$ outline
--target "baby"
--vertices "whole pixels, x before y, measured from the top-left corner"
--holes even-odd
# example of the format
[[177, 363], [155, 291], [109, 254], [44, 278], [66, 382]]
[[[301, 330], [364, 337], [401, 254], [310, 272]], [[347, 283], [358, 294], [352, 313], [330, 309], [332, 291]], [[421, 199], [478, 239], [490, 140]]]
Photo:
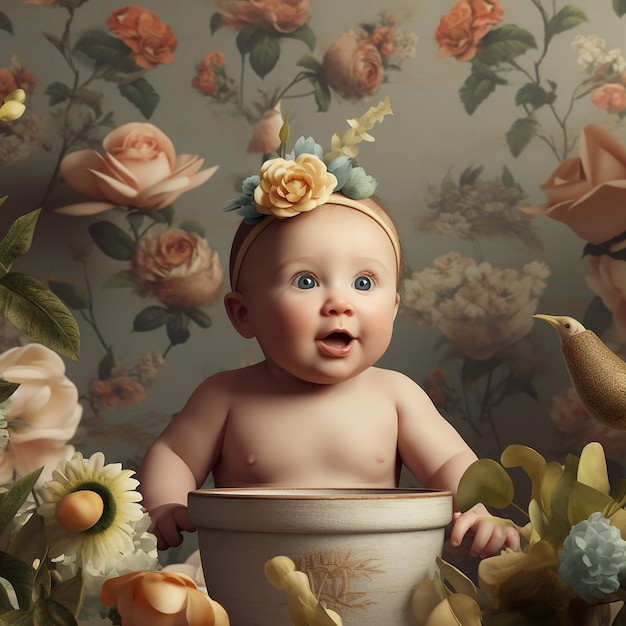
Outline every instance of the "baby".
[[[140, 487], [160, 550], [181, 543], [181, 530], [195, 531], [187, 516], [187, 494], [202, 485], [211, 471], [216, 487], [369, 488], [397, 488], [402, 462], [426, 488], [448, 489], [455, 495], [460, 477], [476, 456], [453, 427], [440, 415], [422, 388], [403, 374], [375, 366], [388, 347], [400, 301], [399, 290], [402, 263], [399, 236], [391, 219], [377, 202], [368, 197], [356, 200], [335, 192], [336, 184], [324, 167], [307, 168], [310, 155], [290, 161], [275, 159], [264, 164], [254, 195], [255, 208], [265, 216], [251, 224], [244, 221], [237, 232], [231, 253], [230, 274], [232, 291], [225, 296], [225, 309], [235, 329], [244, 337], [256, 339], [265, 358], [257, 364], [211, 376], [196, 389], [184, 407], [147, 451], [139, 470]], [[485, 556], [496, 553], [504, 546], [519, 548], [518, 533], [492, 522], [485, 507], [478, 505], [462, 515], [456, 512], [451, 540], [457, 546], [469, 530], [474, 534], [471, 554]]]

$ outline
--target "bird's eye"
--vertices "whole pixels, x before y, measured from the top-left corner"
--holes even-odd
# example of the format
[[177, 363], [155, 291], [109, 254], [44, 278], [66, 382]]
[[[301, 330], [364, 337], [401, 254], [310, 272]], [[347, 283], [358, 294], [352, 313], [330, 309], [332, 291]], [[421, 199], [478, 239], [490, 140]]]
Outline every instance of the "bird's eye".
[[356, 278], [354, 282], [354, 289], [362, 291], [370, 291], [373, 287], [373, 282], [371, 278], [365, 275], [361, 275]]
[[304, 290], [308, 290], [314, 288], [316, 285], [316, 279], [310, 274], [307, 273], [298, 275], [294, 280], [293, 283], [297, 288]]
[[572, 326], [568, 323], [567, 323], [564, 325], [566, 329], [568, 329]]

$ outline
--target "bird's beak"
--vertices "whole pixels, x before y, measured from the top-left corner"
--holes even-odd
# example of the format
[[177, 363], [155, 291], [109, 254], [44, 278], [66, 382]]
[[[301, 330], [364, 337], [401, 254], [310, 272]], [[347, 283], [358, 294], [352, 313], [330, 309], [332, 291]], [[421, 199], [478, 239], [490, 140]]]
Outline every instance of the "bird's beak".
[[554, 316], [547, 315], [543, 314], [536, 314], [532, 316], [535, 318], [541, 319], [547, 322], [552, 326], [557, 329], [559, 328], [559, 323], [556, 317]]

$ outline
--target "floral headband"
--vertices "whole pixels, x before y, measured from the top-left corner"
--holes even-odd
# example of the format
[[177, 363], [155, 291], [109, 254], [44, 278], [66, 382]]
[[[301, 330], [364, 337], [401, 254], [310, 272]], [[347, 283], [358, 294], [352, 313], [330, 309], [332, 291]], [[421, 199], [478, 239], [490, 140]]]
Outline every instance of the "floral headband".
[[225, 207], [224, 211], [236, 211], [243, 216], [243, 224], [250, 225], [242, 240], [234, 243], [234, 256], [231, 260], [231, 287], [236, 290], [243, 260], [253, 242], [273, 220], [293, 217], [327, 203], [342, 205], [358, 210], [375, 220], [387, 234], [394, 249], [398, 272], [400, 268], [400, 246], [397, 235], [390, 219], [382, 211], [358, 201], [372, 196], [377, 185], [376, 180], [367, 174], [355, 161], [358, 151], [357, 144], [363, 141], [373, 142], [374, 138], [367, 132], [378, 122], [382, 122], [386, 115], [392, 114], [388, 97], [359, 118], [347, 120], [350, 127], [343, 135], [335, 133], [331, 139], [331, 151], [324, 154], [322, 147], [311, 138], [299, 137], [291, 154], [285, 154], [285, 146], [289, 138], [289, 127], [287, 117], [279, 134], [281, 144], [279, 156], [265, 161], [261, 167], [260, 174], [247, 177], [242, 184], [242, 195], [232, 201]]

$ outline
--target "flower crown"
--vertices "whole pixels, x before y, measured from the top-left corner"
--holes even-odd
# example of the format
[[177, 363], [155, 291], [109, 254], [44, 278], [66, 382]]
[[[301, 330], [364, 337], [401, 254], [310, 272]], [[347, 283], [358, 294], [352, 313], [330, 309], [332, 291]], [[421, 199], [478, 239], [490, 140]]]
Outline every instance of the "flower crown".
[[242, 184], [242, 195], [230, 201], [224, 211], [236, 211], [244, 218], [244, 222], [254, 224], [269, 216], [280, 218], [292, 217], [326, 203], [332, 193], [340, 193], [350, 199], [358, 200], [370, 197], [376, 189], [377, 181], [356, 164], [359, 143], [363, 141], [373, 142], [374, 138], [367, 132], [378, 122], [382, 122], [386, 115], [393, 114], [388, 97], [376, 106], [372, 107], [358, 119], [347, 119], [350, 129], [342, 134], [336, 132], [331, 139], [331, 150], [325, 154], [322, 147], [311, 137], [301, 137], [297, 140], [291, 153], [285, 155], [285, 148], [290, 132], [287, 115], [279, 134], [281, 144], [278, 156], [265, 161], [261, 167], [260, 174], [247, 177]]

